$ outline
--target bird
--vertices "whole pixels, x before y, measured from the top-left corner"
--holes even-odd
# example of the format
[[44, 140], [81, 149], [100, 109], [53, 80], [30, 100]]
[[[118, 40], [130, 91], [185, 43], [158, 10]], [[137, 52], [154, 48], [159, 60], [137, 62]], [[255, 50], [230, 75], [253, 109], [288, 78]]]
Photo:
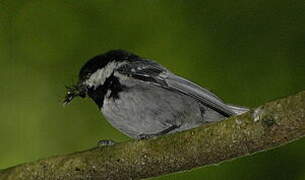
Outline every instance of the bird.
[[135, 139], [147, 139], [186, 130], [197, 127], [201, 125], [222, 120], [235, 115], [241, 114], [248, 111], [248, 108], [224, 103], [224, 101], [209, 90], [173, 73], [163, 66], [153, 60], [139, 56], [125, 50], [118, 49], [106, 52], [89, 59], [81, 68], [78, 77], [78, 83], [68, 87], [63, 103], [68, 104], [76, 97], [84, 98], [88, 97], [93, 100], [107, 121], [114, 127], [124, 134]]

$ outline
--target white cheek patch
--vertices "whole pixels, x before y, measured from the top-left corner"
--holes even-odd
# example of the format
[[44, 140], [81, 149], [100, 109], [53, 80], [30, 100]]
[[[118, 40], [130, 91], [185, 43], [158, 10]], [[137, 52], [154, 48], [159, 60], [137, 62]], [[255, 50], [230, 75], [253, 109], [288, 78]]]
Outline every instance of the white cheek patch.
[[125, 63], [110, 62], [103, 68], [98, 70], [94, 73], [91, 75], [89, 79], [85, 81], [85, 85], [86, 83], [89, 87], [93, 87], [96, 88], [101, 85], [103, 85], [107, 78], [111, 76], [115, 69]]

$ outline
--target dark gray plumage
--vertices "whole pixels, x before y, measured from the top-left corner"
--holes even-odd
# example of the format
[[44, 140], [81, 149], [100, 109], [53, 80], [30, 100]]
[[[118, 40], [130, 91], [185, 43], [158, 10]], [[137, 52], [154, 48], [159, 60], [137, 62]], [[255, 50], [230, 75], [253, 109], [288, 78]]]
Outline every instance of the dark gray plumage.
[[202, 124], [221, 120], [227, 117], [245, 112], [249, 109], [226, 104], [219, 98], [209, 91], [187, 80], [172, 73], [162, 66], [155, 62], [150, 60], [144, 59], [134, 54], [121, 50], [114, 50], [93, 58], [84, 65], [81, 70], [78, 84], [69, 89], [65, 102], [68, 103], [76, 96], [84, 97], [87, 95], [93, 99], [99, 107], [108, 121], [116, 128], [128, 136], [135, 138], [147, 138], [184, 130], [196, 127]]

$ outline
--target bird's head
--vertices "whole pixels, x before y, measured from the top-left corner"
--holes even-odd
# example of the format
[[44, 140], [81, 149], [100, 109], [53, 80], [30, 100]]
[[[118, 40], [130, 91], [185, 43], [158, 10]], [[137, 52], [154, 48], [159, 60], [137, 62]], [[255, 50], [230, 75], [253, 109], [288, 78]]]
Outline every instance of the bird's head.
[[67, 92], [63, 103], [68, 104], [76, 97], [80, 97], [85, 98], [87, 95], [95, 100], [94, 96], [96, 96], [96, 91], [104, 93], [107, 91], [107, 87], [105, 84], [109, 78], [120, 65], [133, 61], [140, 58], [134, 54], [128, 52], [123, 50], [112, 50], [100, 55], [94, 57], [86, 62], [82, 67], [79, 73], [78, 82], [77, 84], [67, 87]]

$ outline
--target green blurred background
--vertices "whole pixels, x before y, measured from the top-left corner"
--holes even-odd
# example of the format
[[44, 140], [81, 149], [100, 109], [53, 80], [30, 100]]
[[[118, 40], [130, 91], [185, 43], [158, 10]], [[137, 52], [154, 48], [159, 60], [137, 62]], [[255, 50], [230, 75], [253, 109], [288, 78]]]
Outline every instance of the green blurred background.
[[[239, 0], [235, 1], [191, 0], [78, 0], [0, 0], [0, 75], [1, 79], [0, 90], [0, 169], [49, 156], [83, 150], [95, 146], [99, 139], [111, 139], [122, 142], [130, 139], [110, 126], [103, 118], [94, 104], [88, 99], [84, 101], [78, 99], [64, 109], [60, 102], [65, 92], [64, 86], [76, 81], [79, 69], [86, 60], [107, 50], [119, 48], [130, 50], [142, 56], [154, 59], [174, 72], [210, 89], [227, 102], [251, 107], [255, 107], [267, 101], [295, 93], [305, 89], [305, 2], [300, 0]], [[226, 179], [294, 179], [298, 180], [305, 179], [305, 138], [277, 149], [232, 161], [226, 162], [220, 165], [202, 168], [152, 179], [207, 179], [211, 180]]]

